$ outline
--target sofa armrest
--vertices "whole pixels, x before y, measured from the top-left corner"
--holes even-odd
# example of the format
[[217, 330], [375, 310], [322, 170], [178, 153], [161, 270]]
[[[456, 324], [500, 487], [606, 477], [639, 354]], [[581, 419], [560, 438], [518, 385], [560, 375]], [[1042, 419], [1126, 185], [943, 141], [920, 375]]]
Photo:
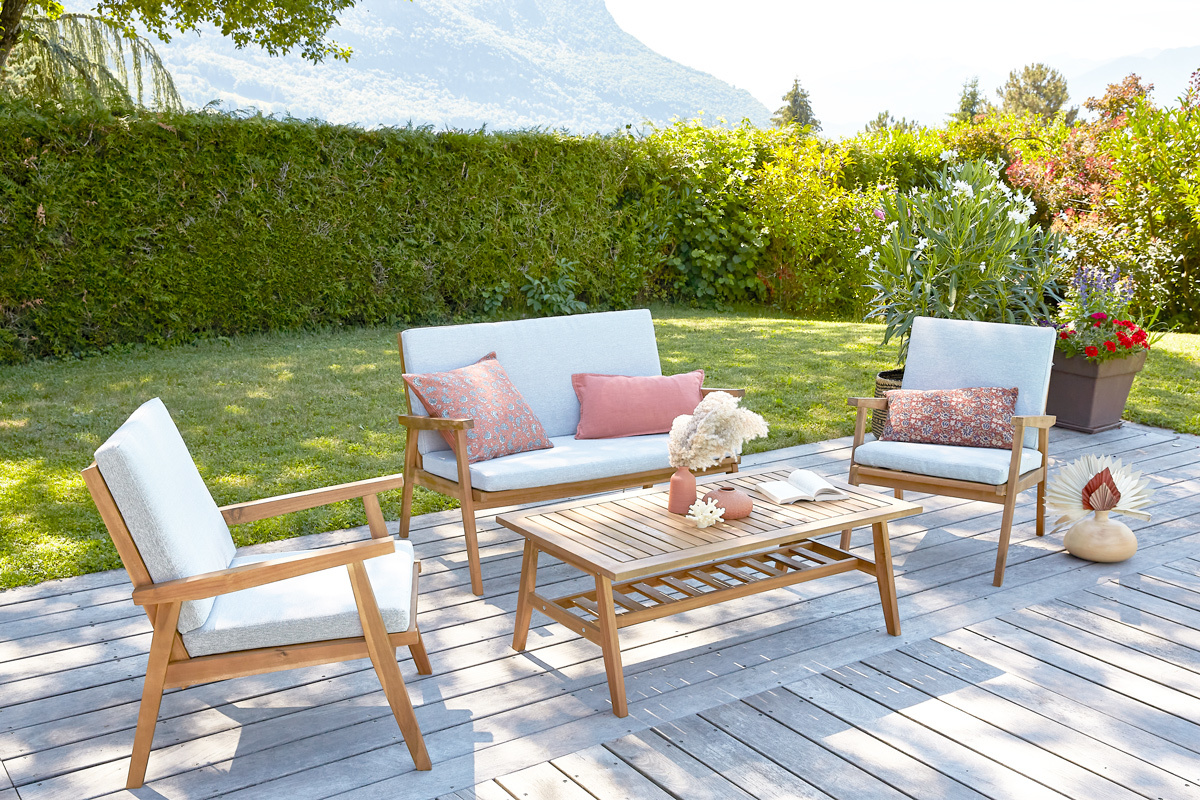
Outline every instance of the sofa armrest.
[[398, 415], [399, 422], [408, 429], [437, 431], [446, 430], [463, 430], [473, 428], [473, 419], [467, 418], [463, 419], [430, 417], [414, 415]]
[[731, 396], [740, 398], [744, 397], [746, 393], [746, 389], [726, 388], [708, 388], [702, 387], [701, 390], [702, 397], [714, 392], [724, 392], [730, 394]]

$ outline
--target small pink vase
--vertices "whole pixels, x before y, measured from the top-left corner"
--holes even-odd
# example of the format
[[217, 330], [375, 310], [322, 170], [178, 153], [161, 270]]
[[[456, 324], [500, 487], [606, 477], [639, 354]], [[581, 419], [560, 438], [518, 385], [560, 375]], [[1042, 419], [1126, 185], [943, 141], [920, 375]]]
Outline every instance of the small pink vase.
[[690, 508], [696, 501], [696, 478], [686, 467], [677, 467], [676, 472], [671, 476], [669, 486], [668, 511], [675, 514], [686, 514]]
[[753, 505], [752, 497], [734, 487], [720, 487], [707, 493], [702, 499], [707, 500], [715, 500], [717, 505], [724, 510], [723, 520], [728, 521], [744, 518], [750, 515]]

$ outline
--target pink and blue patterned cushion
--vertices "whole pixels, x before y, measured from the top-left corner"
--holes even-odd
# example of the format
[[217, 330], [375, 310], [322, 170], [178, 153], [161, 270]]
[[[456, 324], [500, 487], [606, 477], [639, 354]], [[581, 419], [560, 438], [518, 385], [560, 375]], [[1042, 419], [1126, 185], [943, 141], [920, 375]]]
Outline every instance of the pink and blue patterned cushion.
[[[474, 427], [466, 431], [468, 464], [484, 461], [510, 454], [553, 447], [543, 427], [492, 352], [486, 355], [474, 364], [446, 372], [402, 375], [405, 381], [433, 417], [474, 419]], [[451, 447], [456, 448], [455, 440], [451, 432], [441, 432]]]
[[881, 441], [905, 442], [1004, 449], [1012, 449], [1012, 417], [1015, 411], [1018, 394], [1018, 388], [979, 387], [942, 390], [894, 390], [886, 392], [888, 404], [887, 419]]

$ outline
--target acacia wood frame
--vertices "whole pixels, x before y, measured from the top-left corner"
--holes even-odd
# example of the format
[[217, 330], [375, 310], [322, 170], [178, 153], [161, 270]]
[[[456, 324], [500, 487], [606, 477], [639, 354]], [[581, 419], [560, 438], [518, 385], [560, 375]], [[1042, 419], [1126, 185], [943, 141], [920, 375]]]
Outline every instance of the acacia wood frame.
[[[409, 629], [388, 634], [363, 562], [394, 551], [395, 544], [388, 534], [375, 493], [402, 487], [402, 476], [395, 475], [220, 507], [226, 524], [246, 523], [348, 499], [361, 498], [367, 513], [371, 539], [155, 584], [97, 465], [93, 463], [81, 473], [134, 587], [132, 601], [143, 608], [154, 627], [126, 788], [134, 789], [143, 785], [163, 690], [206, 682], [369, 657], [418, 770], [432, 769], [415, 713], [396, 660], [396, 647], [408, 646], [419, 674], [433, 673], [416, 621], [419, 563], [414, 561]], [[191, 657], [176, 627], [182, 602], [211, 597], [339, 566], [347, 567], [364, 636]]]
[[[865, 484], [893, 489], [897, 498], [901, 498], [905, 490], [916, 491], [999, 504], [1003, 506], [996, 565], [992, 584], [1002, 586], [1017, 496], [1026, 489], [1037, 486], [1036, 536], [1043, 536], [1045, 532], [1046, 486], [1049, 465], [1048, 434], [1055, 421], [1054, 415], [1021, 415], [1012, 417], [1013, 442], [1007, 481], [998, 485], [958, 480], [857, 464], [854, 458], [855, 451], [864, 442], [868, 415], [873, 410], [887, 411], [887, 398], [848, 398], [848, 405], [855, 407], [857, 412], [848, 482], [853, 485]], [[1036, 428], [1038, 432], [1038, 449], [1042, 456], [1042, 466], [1024, 473], [1019, 472], [1026, 428]], [[849, 549], [851, 531], [843, 530], [840, 543], [843, 550]]]
[[[400, 538], [407, 538], [410, 526], [413, 489], [419, 486], [459, 500], [464, 530], [472, 592], [482, 597], [483, 591], [475, 511], [552, 500], [638, 487], [646, 488], [668, 480], [675, 471], [673, 467], [610, 477], [495, 492], [483, 491], [472, 486], [469, 467], [464, 455], [467, 451], [466, 431], [473, 428], [474, 420], [412, 415], [413, 404], [408, 383], [402, 380], [406, 406], [409, 413], [398, 416], [399, 421], [406, 429], [404, 481], [399, 532]], [[451, 481], [425, 470], [418, 446], [418, 432], [423, 430], [440, 432], [447, 431], [453, 435], [458, 481]], [[708, 470], [696, 471], [697, 475], [737, 472], [740, 459], [729, 457]], [[717, 391], [724, 391], [736, 397], [745, 397], [744, 389], [701, 388], [702, 396]], [[402, 375], [406, 369], [402, 334], [397, 334]]]

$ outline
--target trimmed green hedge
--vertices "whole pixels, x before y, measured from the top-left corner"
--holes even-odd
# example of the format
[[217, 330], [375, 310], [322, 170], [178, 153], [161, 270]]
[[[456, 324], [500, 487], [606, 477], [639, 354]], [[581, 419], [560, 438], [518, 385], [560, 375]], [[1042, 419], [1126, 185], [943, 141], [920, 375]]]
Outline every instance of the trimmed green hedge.
[[543, 131], [488, 134], [404, 129], [370, 131], [315, 122], [196, 113], [139, 119], [47, 117], [11, 107], [0, 112], [0, 360], [87, 352], [123, 343], [191, 339], [198, 335], [379, 322], [418, 323], [524, 310], [528, 299], [564, 281], [580, 301], [608, 308], [630, 305], [659, 261], [642, 197], [650, 164], [629, 137], [572, 137]]

